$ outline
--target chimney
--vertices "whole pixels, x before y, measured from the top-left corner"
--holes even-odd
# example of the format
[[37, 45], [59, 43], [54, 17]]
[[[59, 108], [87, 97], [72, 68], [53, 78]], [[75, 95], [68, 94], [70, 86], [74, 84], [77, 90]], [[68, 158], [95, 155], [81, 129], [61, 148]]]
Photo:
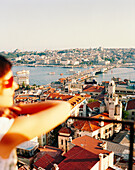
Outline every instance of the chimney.
[[[99, 121], [99, 126], [102, 127], [104, 126], [104, 121]], [[105, 118], [102, 116], [98, 118], [101, 119], [103, 120]]]
[[69, 137], [69, 142], [72, 142], [72, 136]]
[[103, 170], [104, 169], [103, 166], [103, 154], [101, 152], [99, 155], [99, 170]]
[[103, 150], [106, 150], [107, 148], [107, 142], [104, 142], [102, 145]]
[[57, 164], [53, 164], [54, 166], [54, 170], [59, 170], [59, 168]]

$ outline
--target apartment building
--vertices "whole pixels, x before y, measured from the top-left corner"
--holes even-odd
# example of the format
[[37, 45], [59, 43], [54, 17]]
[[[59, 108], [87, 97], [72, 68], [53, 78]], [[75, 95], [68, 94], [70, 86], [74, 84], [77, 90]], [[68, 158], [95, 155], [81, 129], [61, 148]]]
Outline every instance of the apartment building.
[[50, 93], [47, 98], [47, 100], [55, 100], [66, 101], [70, 103], [71, 105], [71, 113], [70, 111], [71, 116], [78, 116], [79, 114], [79, 108], [82, 104], [86, 103], [86, 98], [79, 95], [72, 95], [57, 93]]
[[107, 151], [106, 148], [106, 143], [95, 139], [88, 136], [85, 136], [74, 139], [73, 141], [69, 141], [70, 145], [69, 151], [63, 155], [65, 159], [60, 163], [58, 165], [59, 169], [65, 170], [78, 169], [84, 170], [88, 169], [93, 170], [100, 170], [113, 169], [113, 170], [117, 169], [121, 170], [122, 169], [115, 166], [114, 165], [114, 153], [111, 151]]
[[[101, 122], [95, 121], [90, 121], [79, 120], [75, 121], [71, 124], [67, 122], [68, 127], [62, 127], [59, 132], [58, 139], [58, 144], [59, 148], [64, 150], [66, 153], [68, 146], [67, 140], [68, 141], [70, 141], [71, 138], [75, 139], [79, 137], [85, 136], [86, 135], [92, 137], [96, 139], [106, 139], [111, 138], [114, 133], [116, 127], [115, 127], [113, 123], [110, 123], [102, 121]], [[92, 117], [92, 118], [109, 119], [111, 120], [108, 113], [103, 113]]]

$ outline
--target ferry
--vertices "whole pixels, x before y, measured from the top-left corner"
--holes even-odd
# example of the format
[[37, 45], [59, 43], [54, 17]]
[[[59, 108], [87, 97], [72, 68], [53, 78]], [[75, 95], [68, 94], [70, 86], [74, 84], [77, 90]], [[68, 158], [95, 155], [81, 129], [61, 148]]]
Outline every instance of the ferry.
[[20, 70], [22, 71], [17, 71], [16, 74], [19, 75], [29, 75], [29, 70]]
[[107, 68], [101, 68], [101, 73], [103, 73], [107, 71]]
[[77, 72], [75, 70], [71, 69], [70, 69], [66, 72], [69, 74], [75, 74]]
[[51, 75], [55, 75], [55, 72], [50, 72], [47, 74]]

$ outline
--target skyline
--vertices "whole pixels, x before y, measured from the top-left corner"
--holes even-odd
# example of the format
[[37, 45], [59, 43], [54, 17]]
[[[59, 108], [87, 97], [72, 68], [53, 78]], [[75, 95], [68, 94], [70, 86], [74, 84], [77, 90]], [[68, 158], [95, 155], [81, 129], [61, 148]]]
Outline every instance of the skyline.
[[44, 51], [45, 49], [56, 50], [60, 49], [81, 48], [96, 48], [100, 46], [106, 48], [135, 48], [135, 0], [84, 0], [86, 1], [78, 0], [37, 0], [19, 0], [21, 1], [13, 0], [6, 0], [4, 1], [0, 0], [1, 4], [0, 9], [0, 20], [1, 24], [0, 39], [1, 37], [0, 46], [0, 51], [13, 51], [16, 49], [31, 51]]

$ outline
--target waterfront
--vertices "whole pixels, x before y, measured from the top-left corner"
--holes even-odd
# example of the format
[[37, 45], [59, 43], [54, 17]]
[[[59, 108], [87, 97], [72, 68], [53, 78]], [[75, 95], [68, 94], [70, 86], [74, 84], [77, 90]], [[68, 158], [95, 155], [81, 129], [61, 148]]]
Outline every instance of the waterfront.
[[[71, 75], [66, 72], [70, 69], [69, 68], [55, 67], [36, 67], [18, 66], [14, 66], [12, 69], [14, 75], [15, 75], [17, 71], [24, 70], [29, 70], [30, 72], [30, 77], [29, 75], [30, 81], [30, 85], [36, 84], [39, 85], [45, 85], [57, 80], [60, 78], [62, 78], [70, 76]], [[110, 81], [112, 77], [118, 77], [122, 79], [122, 80], [127, 79], [134, 80], [135, 82], [135, 70], [132, 68], [114, 68], [102, 74], [100, 74], [96, 76], [96, 80], [100, 83], [103, 81]], [[90, 68], [74, 68], [75, 72], [80, 71], [88, 70]], [[55, 74], [53, 75], [49, 75], [50, 72], [55, 72]], [[63, 73], [63, 75], [59, 75], [62, 73]]]
[[[14, 75], [16, 75], [16, 72], [22, 70], [29, 70], [30, 72], [29, 78], [30, 80], [30, 85], [36, 84], [39, 85], [45, 85], [57, 80], [60, 78], [64, 78], [69, 76], [72, 74], [68, 74], [68, 72], [71, 68], [54, 67], [35, 67], [19, 66], [13, 66], [12, 70]], [[75, 68], [72, 70], [79, 71], [83, 71], [89, 69], [83, 68]], [[55, 74], [51, 75], [49, 73], [51, 72], [55, 72]], [[62, 73], [63, 73], [63, 75], [59, 75]]]
[[135, 70], [132, 68], [114, 68], [110, 70], [109, 70], [105, 73], [98, 75], [98, 77], [96, 77], [96, 78], [98, 82], [99, 83], [103, 81], [109, 81], [112, 79], [110, 78], [117, 77], [118, 77], [122, 79], [122, 80], [127, 79], [135, 81]]

